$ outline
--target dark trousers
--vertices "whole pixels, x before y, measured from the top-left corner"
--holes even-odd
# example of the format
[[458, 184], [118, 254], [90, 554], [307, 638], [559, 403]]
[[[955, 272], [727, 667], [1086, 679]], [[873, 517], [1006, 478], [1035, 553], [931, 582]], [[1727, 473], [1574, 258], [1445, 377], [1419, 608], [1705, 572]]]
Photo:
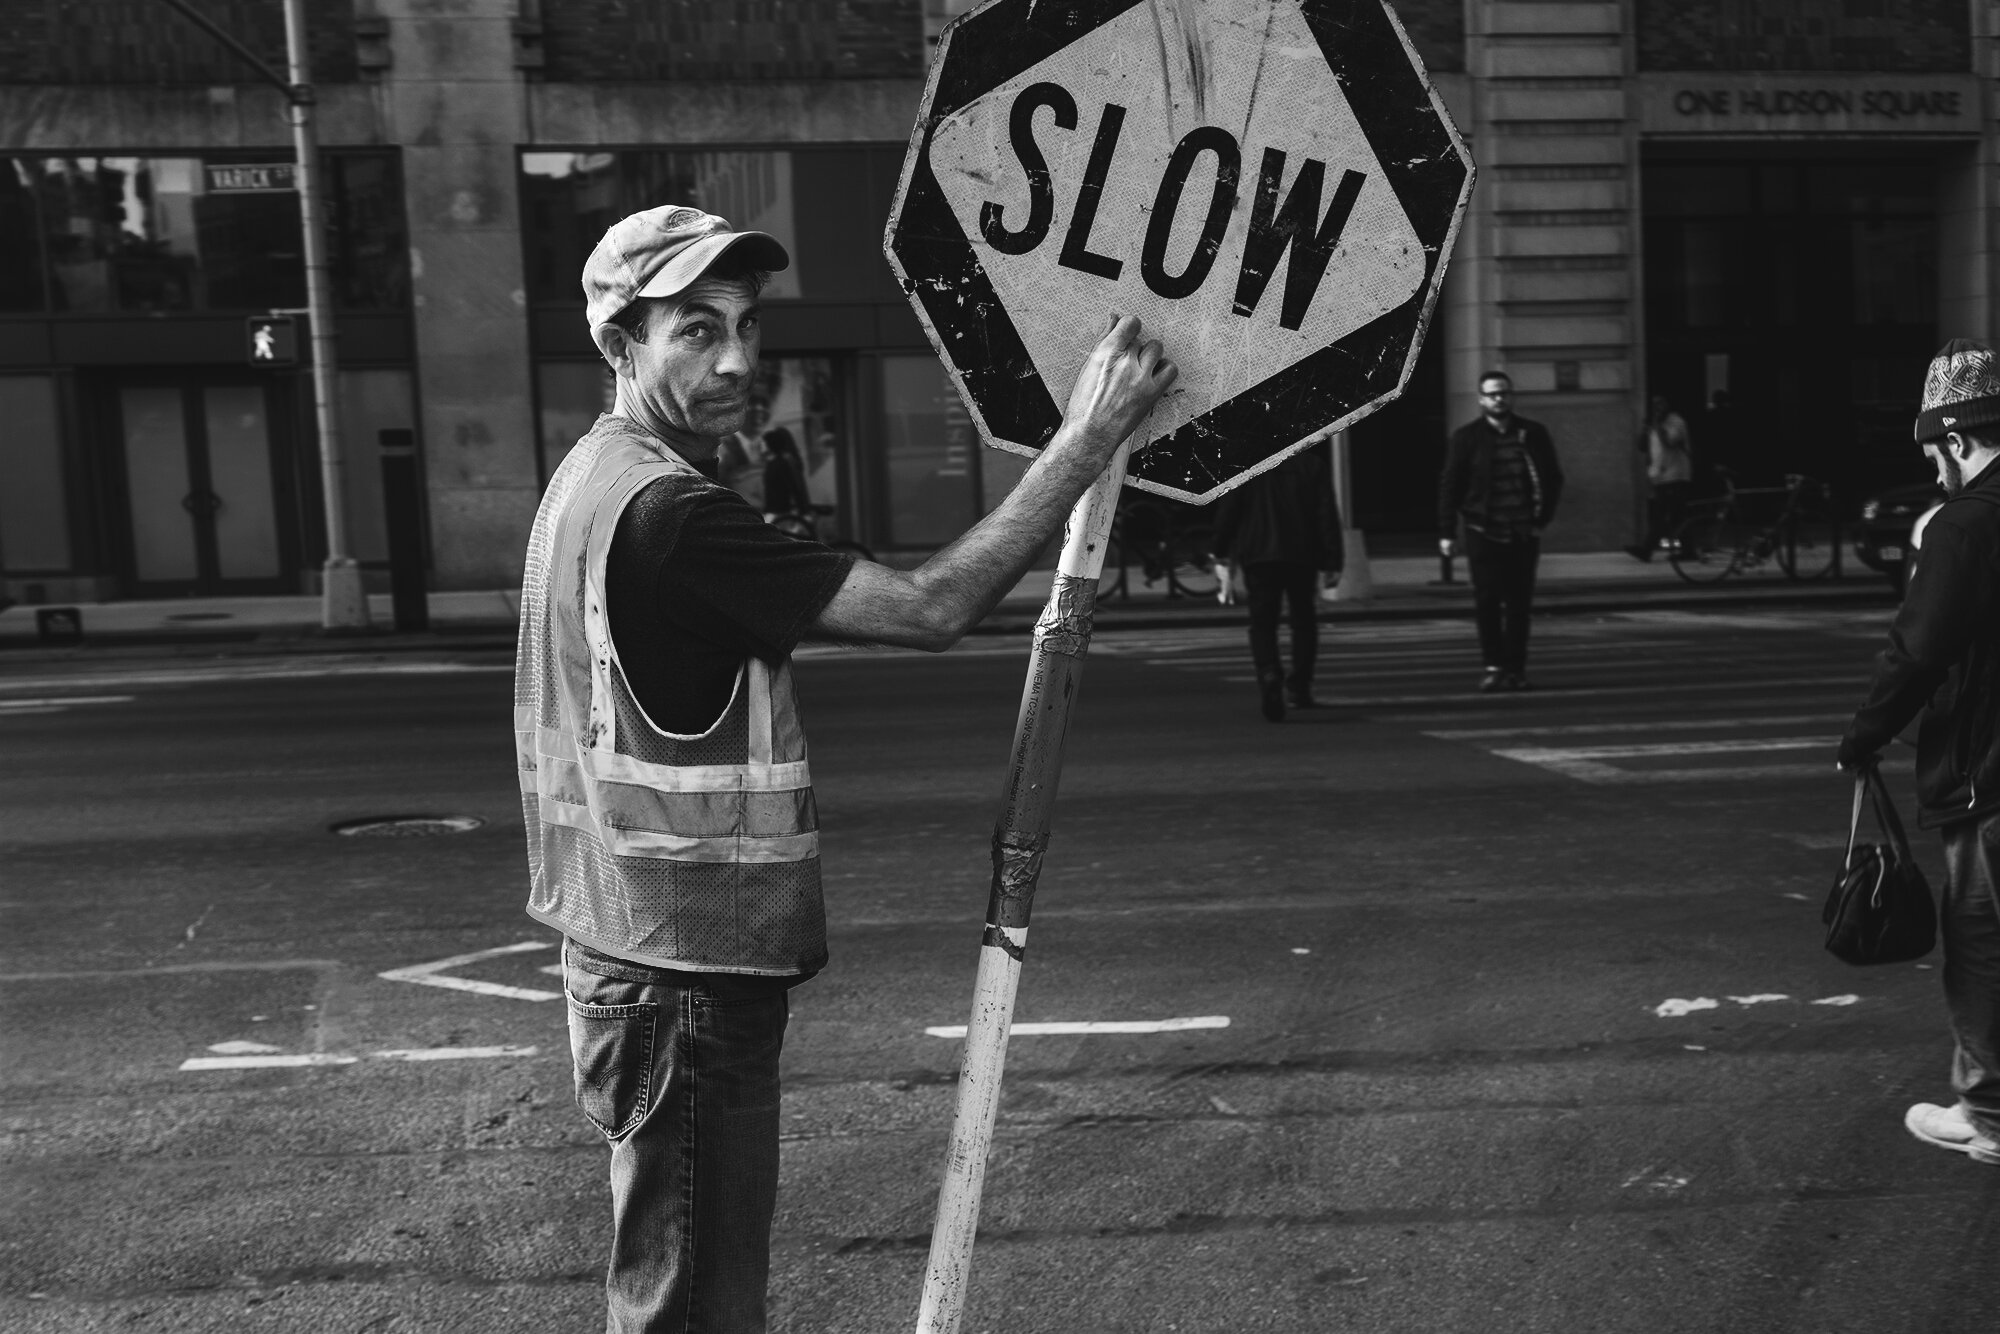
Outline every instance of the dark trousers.
[[1947, 873], [1941, 900], [1940, 925], [1944, 959], [1942, 978], [1955, 1044], [1951, 1083], [1970, 1119], [1987, 1136], [2000, 1140], [2000, 813], [1949, 825], [1942, 829]]
[[1691, 486], [1690, 482], [1665, 482], [1654, 485], [1648, 499], [1648, 529], [1644, 543], [1649, 549], [1673, 537], [1682, 522]]
[[1477, 626], [1484, 666], [1518, 674], [1525, 669], [1539, 541], [1531, 536], [1505, 542], [1495, 541], [1476, 530], [1466, 530], [1465, 551], [1474, 596]]
[[607, 1275], [607, 1334], [761, 1334], [766, 1328], [766, 1288], [779, 1165], [779, 1059], [788, 1016], [788, 995], [756, 979], [666, 970], [614, 959], [566, 941], [564, 975], [578, 1107], [611, 1143], [612, 1253]]
[[[1316, 660], [1318, 572], [1312, 565], [1292, 562], [1260, 562], [1247, 565], [1244, 570], [1249, 610], [1249, 637], [1253, 662], [1260, 682], [1282, 675], [1286, 687], [1296, 697], [1310, 694]], [[1284, 675], [1278, 645], [1278, 626], [1281, 602], [1289, 603], [1292, 669]]]

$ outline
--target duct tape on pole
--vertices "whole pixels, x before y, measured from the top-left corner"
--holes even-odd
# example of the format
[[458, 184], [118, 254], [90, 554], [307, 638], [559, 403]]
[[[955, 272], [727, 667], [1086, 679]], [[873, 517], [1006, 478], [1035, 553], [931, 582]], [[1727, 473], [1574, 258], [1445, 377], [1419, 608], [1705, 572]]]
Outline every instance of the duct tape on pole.
[[[1071, 388], [1109, 313], [1136, 315], [1181, 373], [1131, 439], [1128, 485], [1203, 504], [1394, 400], [1409, 381], [1473, 186], [1473, 162], [1393, 13], [1381, 0], [1213, 0], [1139, 5], [1132, 0], [991, 0], [945, 27], [935, 53], [884, 242], [890, 263], [988, 446], [1033, 456], [1055, 435]], [[919, 1325], [928, 1334], [956, 1331], [963, 1306], [985, 1160], [1013, 987], [996, 951], [1019, 973], [1019, 948], [1002, 918], [988, 923], [968, 1055], [991, 1080], [963, 1080]], [[1060, 577], [1037, 635], [996, 857], [995, 910], [1040, 870], [1069, 699], [1089, 633], [1096, 564], [1087, 588]], [[1092, 548], [1093, 514], [1108, 527], [1115, 487], [1072, 516], [1070, 542]], [[1040, 832], [1015, 807], [1032, 794]]]

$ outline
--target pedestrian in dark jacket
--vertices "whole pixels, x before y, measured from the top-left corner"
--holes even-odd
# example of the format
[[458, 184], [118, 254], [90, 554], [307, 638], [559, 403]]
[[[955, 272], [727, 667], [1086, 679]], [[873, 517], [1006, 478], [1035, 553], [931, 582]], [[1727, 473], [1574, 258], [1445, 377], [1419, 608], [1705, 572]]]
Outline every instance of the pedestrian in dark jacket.
[[[1321, 575], [1343, 568], [1342, 530], [1332, 491], [1326, 445], [1323, 441], [1225, 494], [1215, 505], [1212, 554], [1243, 569], [1249, 608], [1249, 640], [1264, 716], [1273, 723], [1284, 719], [1287, 700], [1294, 709], [1315, 707], [1312, 689], [1317, 643], [1317, 598]], [[1290, 604], [1291, 672], [1284, 673], [1278, 647], [1277, 626], [1281, 601]]]
[[2000, 1165], [2000, 727], [2000, 465], [2000, 374], [1990, 347], [1954, 339], [1930, 363], [1915, 432], [1949, 497], [1923, 531], [1922, 546], [1869, 691], [1840, 744], [1837, 763], [1848, 771], [1870, 762], [1918, 713], [1917, 773], [1920, 825], [1942, 829], [1946, 869], [1940, 916], [1944, 960], [1942, 979], [1956, 1044], [1951, 1076], [1956, 1105], [1915, 1104], [1905, 1113], [1905, 1127], [1921, 1141]]
[[1479, 380], [1481, 417], [1455, 431], [1449, 442], [1439, 488], [1439, 549], [1444, 556], [1455, 555], [1462, 526], [1484, 668], [1479, 688], [1483, 691], [1528, 689], [1525, 666], [1540, 536], [1554, 514], [1564, 482], [1549, 432], [1541, 424], [1513, 414], [1513, 382], [1504, 372], [1488, 371]]

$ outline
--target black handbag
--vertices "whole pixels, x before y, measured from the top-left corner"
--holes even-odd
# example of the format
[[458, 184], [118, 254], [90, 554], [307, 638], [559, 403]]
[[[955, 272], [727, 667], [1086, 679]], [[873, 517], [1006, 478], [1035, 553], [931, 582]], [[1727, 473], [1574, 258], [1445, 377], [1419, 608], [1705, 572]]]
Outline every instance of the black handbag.
[[[1828, 951], [1849, 964], [1862, 965], [1910, 962], [1929, 954], [1936, 942], [1937, 913], [1930, 887], [1912, 855], [1903, 826], [1876, 763], [1865, 763], [1856, 779], [1848, 843], [1842, 870], [1826, 900], [1821, 919], [1827, 928], [1825, 944]], [[1878, 825], [1889, 842], [1855, 846], [1864, 794], [1871, 800]]]

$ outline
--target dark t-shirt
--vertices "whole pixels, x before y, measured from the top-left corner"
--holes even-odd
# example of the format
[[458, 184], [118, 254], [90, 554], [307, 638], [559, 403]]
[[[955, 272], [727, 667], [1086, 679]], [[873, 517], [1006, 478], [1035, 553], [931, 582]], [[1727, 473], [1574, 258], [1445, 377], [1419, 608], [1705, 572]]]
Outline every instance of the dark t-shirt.
[[844, 582], [854, 556], [784, 534], [768, 524], [734, 491], [711, 482], [669, 477], [650, 484], [631, 500], [620, 519], [607, 560], [606, 599], [611, 633], [625, 676], [642, 708], [658, 727], [679, 734], [699, 734], [712, 726], [729, 702], [740, 665], [750, 655], [774, 664], [790, 654]]

